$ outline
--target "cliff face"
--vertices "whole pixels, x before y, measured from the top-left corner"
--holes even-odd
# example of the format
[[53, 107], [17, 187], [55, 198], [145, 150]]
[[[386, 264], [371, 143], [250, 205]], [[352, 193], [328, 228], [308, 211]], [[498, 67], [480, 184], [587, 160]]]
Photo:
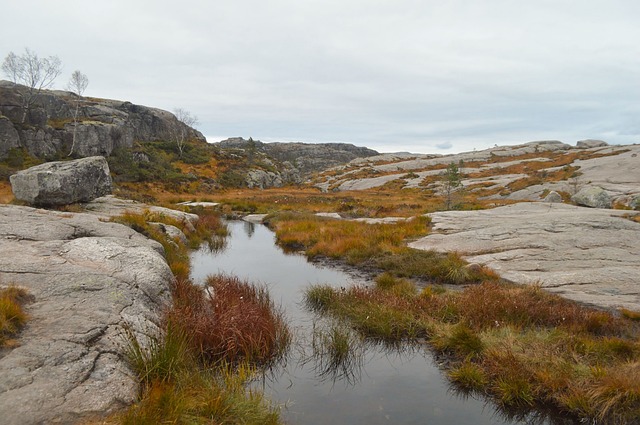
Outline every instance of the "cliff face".
[[[169, 112], [158, 109], [132, 104], [131, 102], [83, 97], [64, 91], [43, 91], [36, 99], [33, 105], [26, 112], [22, 100], [26, 87], [0, 80], [0, 159], [4, 159], [12, 148], [24, 148], [32, 156], [46, 160], [71, 153], [74, 128], [76, 133], [76, 141], [73, 151], [74, 155], [83, 157], [97, 155], [108, 156], [115, 148], [131, 148], [136, 141], [172, 140], [176, 131], [186, 130], [188, 138], [206, 142], [204, 136], [199, 132], [181, 123]], [[76, 123], [74, 123], [74, 114], [77, 108], [78, 112]]]

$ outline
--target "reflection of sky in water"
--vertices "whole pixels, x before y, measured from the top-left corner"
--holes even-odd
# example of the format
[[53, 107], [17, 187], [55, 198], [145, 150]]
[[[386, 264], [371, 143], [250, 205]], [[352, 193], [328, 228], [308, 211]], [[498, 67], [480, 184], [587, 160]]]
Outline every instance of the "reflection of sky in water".
[[[447, 382], [429, 354], [423, 350], [409, 350], [402, 354], [390, 353], [381, 347], [368, 348], [364, 356], [364, 366], [355, 385], [318, 379], [311, 364], [300, 365], [294, 348], [285, 371], [278, 371], [277, 381], [267, 379], [263, 383], [265, 392], [275, 403], [286, 404], [287, 408], [282, 415], [288, 424], [479, 424], [495, 424], [512, 423], [497, 416], [491, 404], [472, 398], [462, 399], [451, 393]], [[192, 277], [200, 283], [208, 274], [221, 273], [232, 274], [251, 281], [267, 284], [273, 299], [283, 307], [297, 334], [303, 334], [302, 339], [309, 339], [312, 316], [299, 305], [303, 292], [309, 284], [326, 283], [337, 286], [346, 286], [353, 282], [349, 276], [339, 271], [315, 266], [299, 255], [285, 255], [275, 244], [275, 235], [264, 226], [243, 222], [230, 222], [229, 227], [231, 233], [226, 250], [214, 255], [204, 249], [192, 254]]]

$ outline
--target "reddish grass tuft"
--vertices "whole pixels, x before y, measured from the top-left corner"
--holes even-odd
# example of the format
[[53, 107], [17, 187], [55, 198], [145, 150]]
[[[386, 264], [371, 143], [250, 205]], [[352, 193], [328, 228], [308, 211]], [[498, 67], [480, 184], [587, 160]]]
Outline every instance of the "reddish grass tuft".
[[187, 281], [181, 281], [177, 283], [174, 295], [175, 305], [169, 315], [169, 319], [185, 330], [189, 335], [191, 342], [208, 361], [225, 361], [236, 363], [244, 360], [263, 365], [278, 359], [283, 355], [290, 341], [290, 335], [284, 317], [271, 300], [266, 288], [253, 285], [236, 277], [224, 275], [213, 275], [207, 279], [206, 288], [199, 288]]

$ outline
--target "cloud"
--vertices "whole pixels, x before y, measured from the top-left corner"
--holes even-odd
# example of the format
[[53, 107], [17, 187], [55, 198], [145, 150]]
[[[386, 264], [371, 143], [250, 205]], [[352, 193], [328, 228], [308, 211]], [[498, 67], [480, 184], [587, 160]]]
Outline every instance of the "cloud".
[[452, 148], [453, 147], [452, 143], [448, 142], [443, 142], [445, 143], [440, 143], [435, 145], [435, 147], [441, 150], [448, 150]]
[[[120, 99], [171, 110], [178, 106], [198, 115], [202, 133], [248, 136], [264, 140], [341, 141], [374, 147], [385, 146], [400, 152], [412, 147], [426, 151], [440, 149], [445, 139], [455, 151], [548, 138], [570, 141], [597, 137], [614, 143], [640, 139], [634, 118], [640, 115], [638, 72], [640, 68], [640, 29], [635, 18], [640, 15], [640, 3], [633, 0], [542, 2], [395, 0], [311, 0], [302, 2], [293, 0], [214, 2], [185, 0], [177, 7], [167, 0], [90, 2], [33, 0], [26, 2], [11, 2], [3, 6], [3, 33], [17, 36], [0, 38], [0, 55], [28, 47], [43, 55], [57, 54], [65, 64], [65, 75], [78, 68], [90, 78], [87, 95]], [[59, 80], [58, 88], [65, 85], [67, 76]]]

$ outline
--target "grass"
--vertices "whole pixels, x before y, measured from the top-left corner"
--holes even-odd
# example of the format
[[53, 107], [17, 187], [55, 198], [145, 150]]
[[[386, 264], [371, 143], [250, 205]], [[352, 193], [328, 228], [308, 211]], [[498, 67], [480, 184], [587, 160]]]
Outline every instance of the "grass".
[[427, 340], [432, 348], [448, 358], [448, 375], [453, 385], [464, 391], [474, 391], [489, 395], [506, 408], [533, 409], [553, 406], [578, 418], [606, 424], [636, 423], [640, 409], [640, 329], [636, 321], [623, 316], [588, 308], [546, 292], [539, 287], [527, 287], [491, 282], [468, 286], [456, 291], [429, 286], [419, 293], [397, 292], [393, 290], [402, 280], [386, 274], [378, 277], [375, 286], [336, 290], [326, 286], [313, 286], [306, 292], [305, 299], [308, 306], [325, 315], [346, 321], [365, 338], [395, 342]]
[[[284, 356], [291, 337], [283, 316], [270, 299], [266, 289], [229, 276], [210, 276], [205, 289], [188, 280], [190, 269], [188, 249], [200, 244], [222, 239], [226, 234], [226, 229], [216, 216], [202, 216], [195, 226], [153, 213], [146, 212], [142, 214], [125, 214], [115, 219], [158, 241], [163, 245], [168, 263], [176, 279], [173, 291], [173, 305], [165, 312], [163, 326], [155, 332], [150, 331], [145, 335], [136, 334], [129, 328], [123, 329], [125, 354], [132, 369], [136, 373], [141, 384], [140, 400], [124, 412], [107, 418], [107, 422], [130, 424], [181, 423], [280, 424], [279, 411], [269, 403], [260, 392], [248, 389], [247, 384], [252, 380], [259, 369], [272, 364]], [[159, 226], [149, 225], [149, 220], [179, 227], [188, 237], [188, 243], [169, 237]]]
[[314, 326], [311, 343], [312, 353], [310, 357], [304, 359], [303, 363], [313, 362], [316, 374], [322, 379], [330, 379], [331, 381], [342, 380], [352, 383], [358, 380], [364, 361], [364, 346], [362, 337], [343, 322], [334, 320], [324, 327], [319, 321]]
[[211, 275], [206, 281], [206, 289], [197, 287], [187, 281], [178, 282], [174, 299], [175, 306], [169, 314], [169, 320], [185, 332], [199, 356], [209, 362], [225, 361], [234, 364], [245, 361], [262, 366], [267, 366], [281, 358], [288, 348], [291, 338], [283, 313], [273, 303], [266, 288], [254, 285], [232, 276], [222, 275]]
[[28, 316], [23, 309], [23, 305], [29, 301], [31, 297], [24, 289], [14, 286], [10, 286], [0, 290], [0, 347], [11, 347], [17, 344], [13, 338], [27, 322]]

